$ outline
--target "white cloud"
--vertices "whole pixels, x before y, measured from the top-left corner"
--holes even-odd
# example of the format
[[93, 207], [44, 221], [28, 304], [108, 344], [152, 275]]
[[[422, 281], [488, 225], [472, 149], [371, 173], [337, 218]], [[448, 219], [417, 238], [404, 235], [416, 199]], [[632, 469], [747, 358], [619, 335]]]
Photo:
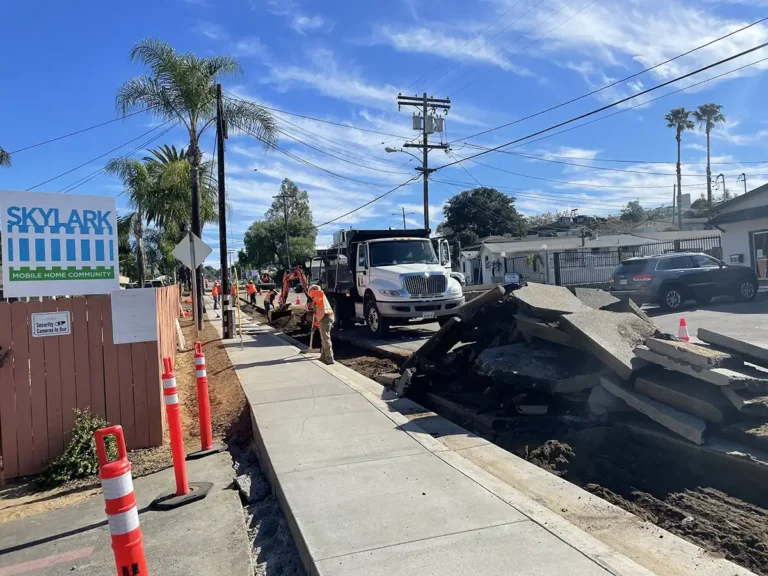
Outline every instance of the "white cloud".
[[292, 27], [298, 33], [303, 35], [308, 31], [320, 29], [326, 27], [326, 22], [324, 18], [320, 16], [311, 16], [299, 15], [294, 17]]
[[235, 56], [242, 57], [257, 57], [266, 60], [270, 58], [271, 54], [267, 46], [257, 37], [245, 37], [236, 42], [233, 49]]
[[[332, 25], [323, 17], [319, 15], [308, 15], [303, 13], [298, 3], [291, 0], [267, 0], [267, 5], [269, 10], [272, 14], [286, 18], [290, 23], [290, 27], [299, 34], [304, 35], [310, 31], [321, 31], [326, 32], [332, 30]], [[251, 7], [255, 10], [256, 8], [252, 3]]]
[[212, 40], [216, 40], [225, 39], [227, 36], [226, 31], [219, 25], [215, 23], [205, 21], [201, 21], [195, 26], [193, 30]]

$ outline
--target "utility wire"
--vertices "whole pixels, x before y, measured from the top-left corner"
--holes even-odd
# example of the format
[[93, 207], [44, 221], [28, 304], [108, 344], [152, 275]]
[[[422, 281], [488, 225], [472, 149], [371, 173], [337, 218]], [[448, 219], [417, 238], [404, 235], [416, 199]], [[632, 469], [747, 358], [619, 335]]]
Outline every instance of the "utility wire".
[[754, 22], [676, 56], [633, 74], [572, 99], [511, 122], [459, 139], [453, 142], [460, 142], [504, 128], [508, 127], [555, 110], [581, 100], [610, 88], [677, 60], [714, 44], [768, 20], [768, 16]]
[[456, 163], [461, 162], [494, 152], [520, 142], [551, 131], [561, 127], [591, 116], [612, 108], [643, 95], [647, 94], [674, 83], [725, 63], [768, 46], [768, 41], [761, 44], [700, 68], [688, 73], [616, 101], [612, 103], [538, 131], [528, 135], [465, 158], [461, 160], [438, 167], [437, 170], [443, 169]]
[[[551, 153], [539, 154], [526, 153], [521, 155], [528, 157], [543, 159], [554, 159], [577, 160], [614, 163], [641, 164], [668, 165], [676, 165], [676, 161], [660, 161], [642, 160], [620, 159], [611, 159], [592, 157], [581, 157], [549, 154]], [[711, 162], [710, 165], [731, 165], [754, 164], [767, 164], [768, 160], [761, 161], [741, 161], [719, 162]], [[686, 162], [681, 163], [689, 165], [706, 165], [706, 162]], [[486, 149], [485, 147], [469, 143], [465, 145], [478, 149]], [[519, 155], [519, 154], [504, 150], [500, 150], [499, 152], [508, 154]]]
[[147, 109], [142, 109], [126, 115], [82, 129], [34, 144], [9, 152], [12, 155], [41, 146], [92, 130], [142, 113], [147, 111]]
[[140, 139], [154, 131], [171, 122], [171, 120], [167, 120], [167, 121], [132, 139], [104, 153], [81, 164], [58, 175], [26, 189], [26, 191], [30, 191], [41, 186], [58, 179], [83, 167], [112, 153], [135, 141]]
[[[56, 192], [67, 194], [86, 183], [94, 179], [100, 175], [106, 172], [106, 166], [99, 169], [72, 183], [65, 186]], [[172, 130], [176, 126], [174, 125], [167, 128], [148, 140], [140, 144], [122, 156], [120, 158], [128, 158], [133, 154], [146, 147], [153, 142], [157, 140]], [[124, 194], [122, 193], [117, 196]]]

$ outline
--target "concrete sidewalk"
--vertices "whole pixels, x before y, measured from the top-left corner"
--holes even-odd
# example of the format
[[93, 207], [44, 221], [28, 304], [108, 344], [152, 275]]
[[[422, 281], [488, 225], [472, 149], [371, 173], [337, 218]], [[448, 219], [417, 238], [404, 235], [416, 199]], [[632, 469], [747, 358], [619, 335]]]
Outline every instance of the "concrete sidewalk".
[[268, 328], [250, 320], [244, 330], [248, 335], [242, 344], [237, 339], [225, 345], [250, 403], [261, 460], [289, 521], [308, 576], [463, 575], [505, 576], [509, 574], [589, 576], [617, 575], [648, 576], [649, 571], [520, 494], [463, 457], [456, 451], [484, 446], [489, 443], [434, 415], [408, 400], [389, 397], [379, 385], [342, 366], [325, 367]]
[[[168, 512], [157, 512], [148, 509], [150, 502], [159, 495], [175, 488], [173, 468], [134, 480], [149, 574], [166, 576], [188, 576], [192, 574], [253, 576], [253, 569], [243, 509], [237, 491], [230, 489], [234, 476], [231, 457], [227, 452], [187, 463], [189, 480], [214, 482], [214, 487], [205, 499]], [[6, 523], [0, 524], [0, 576], [59, 576], [63, 574], [81, 574], [91, 576], [115, 576], [115, 565], [102, 496], [96, 496], [80, 504]]]

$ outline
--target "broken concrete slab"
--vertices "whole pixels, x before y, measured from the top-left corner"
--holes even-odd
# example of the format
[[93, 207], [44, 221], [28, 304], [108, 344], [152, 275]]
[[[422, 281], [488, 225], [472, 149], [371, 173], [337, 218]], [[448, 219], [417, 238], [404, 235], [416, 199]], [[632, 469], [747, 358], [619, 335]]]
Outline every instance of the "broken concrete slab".
[[746, 364], [737, 371], [727, 368], [720, 368], [706, 369], [656, 353], [643, 344], [634, 349], [637, 357], [662, 367], [682, 373], [719, 386], [730, 386], [734, 389], [747, 389], [758, 392], [768, 392], [768, 371]]
[[605, 309], [605, 307], [618, 303], [619, 299], [606, 290], [590, 288], [576, 287], [573, 290], [575, 296], [584, 304], [596, 310]]
[[640, 306], [630, 299], [624, 298], [626, 299], [619, 299], [619, 302], [611, 304], [603, 308], [603, 310], [615, 312], [627, 312], [632, 313], [655, 327], [654, 322], [645, 313]]
[[566, 287], [543, 284], [529, 283], [528, 285], [511, 293], [511, 297], [522, 309], [536, 317], [547, 320], [556, 320], [560, 315], [592, 310], [572, 294]]
[[716, 386], [677, 372], [666, 370], [659, 367], [652, 367], [636, 377], [634, 389], [638, 392], [672, 407], [715, 423], [721, 423], [729, 413], [733, 413], [733, 407]]
[[724, 436], [745, 444], [751, 447], [768, 451], [768, 423], [761, 421], [753, 421], [751, 422], [739, 422], [730, 424], [721, 428], [720, 433]]
[[444, 325], [419, 348], [409, 356], [402, 367], [404, 369], [417, 367], [421, 359], [432, 357], [436, 359], [444, 355], [455, 345], [460, 342], [463, 327], [461, 318], [457, 317], [452, 317]]
[[628, 380], [634, 371], [643, 366], [644, 362], [640, 361], [635, 357], [634, 348], [656, 332], [654, 327], [631, 313], [616, 313], [589, 309], [587, 312], [579, 312], [562, 316], [559, 322], [564, 331], [577, 341], [582, 348], [596, 357], [624, 380]]
[[554, 393], [558, 391], [563, 393], [583, 390], [597, 384], [598, 380], [595, 374], [599, 368], [599, 364], [593, 359], [576, 350], [541, 341], [536, 341], [530, 344], [521, 343], [486, 349], [480, 353], [475, 363], [479, 374], [492, 378], [496, 384], [507, 386], [518, 386], [522, 384], [540, 384], [539, 388]]
[[611, 394], [601, 386], [596, 386], [591, 389], [587, 404], [590, 417], [597, 420], [602, 421], [608, 420], [608, 413], [633, 411], [624, 401]]
[[706, 422], [701, 418], [682, 412], [637, 392], [609, 377], [603, 376], [601, 380], [601, 386], [616, 397], [621, 399], [630, 406], [671, 431], [690, 441], [700, 445], [704, 443], [704, 435], [706, 431]]
[[697, 334], [697, 338], [720, 349], [740, 355], [743, 359], [764, 367], [768, 367], [768, 349], [761, 346], [734, 338], [709, 330], [703, 328], [699, 328]]
[[722, 393], [739, 412], [746, 414], [758, 416], [768, 416], [768, 396], [763, 392], [751, 392], [745, 389], [739, 390], [735, 390], [731, 387], [727, 386], [719, 388]]
[[556, 323], [548, 323], [532, 317], [522, 312], [518, 312], [515, 316], [516, 326], [517, 330], [525, 336], [538, 338], [550, 342], [574, 348], [578, 348], [577, 343], [567, 334], [558, 328]]
[[696, 366], [708, 369], [713, 368], [737, 368], [743, 365], [743, 361], [740, 357], [705, 346], [683, 341], [662, 340], [655, 338], [648, 338], [644, 343], [649, 349], [659, 354]]
[[375, 376], [375, 381], [384, 386], [389, 388], [393, 388], [396, 381], [401, 377], [401, 373], [380, 373]]

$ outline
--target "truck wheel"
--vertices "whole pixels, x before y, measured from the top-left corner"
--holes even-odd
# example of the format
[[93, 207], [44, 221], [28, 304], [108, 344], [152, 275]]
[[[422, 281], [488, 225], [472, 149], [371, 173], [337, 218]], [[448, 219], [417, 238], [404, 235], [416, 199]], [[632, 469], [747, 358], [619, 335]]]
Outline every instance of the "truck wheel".
[[382, 338], [386, 336], [389, 330], [389, 322], [387, 318], [382, 317], [379, 311], [375, 300], [371, 299], [366, 303], [365, 312], [365, 322], [372, 336], [376, 338]]

